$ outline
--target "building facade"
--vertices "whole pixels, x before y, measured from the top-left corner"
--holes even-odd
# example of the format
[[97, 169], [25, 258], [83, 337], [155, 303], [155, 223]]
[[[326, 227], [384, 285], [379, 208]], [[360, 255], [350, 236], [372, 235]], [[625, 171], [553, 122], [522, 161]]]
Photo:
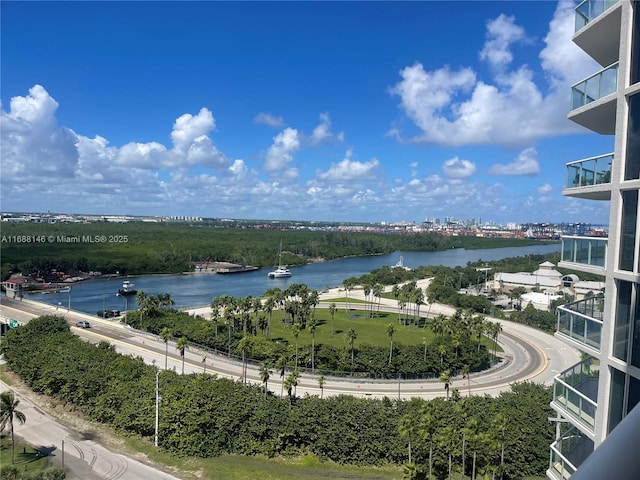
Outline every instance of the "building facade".
[[608, 237], [566, 236], [562, 238], [562, 259], [560, 265], [581, 271], [599, 273], [605, 276], [605, 293], [603, 297], [586, 298], [560, 307], [556, 335], [586, 354], [582, 361], [559, 374], [554, 381], [552, 408], [558, 413], [556, 441], [551, 445], [550, 465], [546, 476], [557, 480], [569, 478], [640, 401], [640, 217], [639, 210], [640, 172], [640, 2], [629, 0], [585, 0], [576, 7], [574, 42], [601, 66], [601, 70], [572, 87], [571, 109], [567, 118], [599, 134], [613, 137], [614, 152], [593, 152], [595, 156], [567, 163], [564, 195], [592, 200], [610, 202], [610, 223]]

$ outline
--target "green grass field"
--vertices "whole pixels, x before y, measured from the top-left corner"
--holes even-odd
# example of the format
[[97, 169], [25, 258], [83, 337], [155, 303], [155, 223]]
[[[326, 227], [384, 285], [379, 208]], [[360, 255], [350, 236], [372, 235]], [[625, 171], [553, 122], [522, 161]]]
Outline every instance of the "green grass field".
[[[39, 472], [47, 468], [47, 457], [37, 450], [16, 437], [15, 452], [15, 459], [14, 466], [21, 471], [25, 471], [25, 467], [29, 473]], [[0, 439], [0, 469], [11, 466], [11, 445], [10, 434], [4, 432]]]

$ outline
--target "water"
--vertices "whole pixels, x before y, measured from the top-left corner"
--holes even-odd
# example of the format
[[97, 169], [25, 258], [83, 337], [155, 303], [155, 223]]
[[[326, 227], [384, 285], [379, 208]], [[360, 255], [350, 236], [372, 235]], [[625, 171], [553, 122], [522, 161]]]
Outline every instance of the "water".
[[[169, 293], [178, 308], [206, 305], [215, 297], [224, 294], [236, 297], [251, 296], [261, 296], [270, 288], [286, 289], [291, 284], [302, 283], [315, 290], [338, 286], [347, 278], [361, 276], [385, 265], [393, 267], [403, 257], [404, 266], [412, 268], [429, 265], [441, 265], [451, 267], [464, 266], [469, 262], [481, 260], [491, 261], [511, 257], [559, 252], [561, 244], [545, 244], [532, 246], [473, 250], [457, 249], [435, 252], [397, 252], [387, 255], [349, 258], [328, 262], [291, 267], [292, 277], [281, 279], [268, 279], [267, 274], [272, 268], [233, 274], [146, 275], [130, 278], [138, 290], [143, 290], [148, 294]], [[74, 285], [69, 293], [45, 294], [26, 294], [27, 298], [66, 308], [71, 304], [71, 309], [91, 314], [103, 309], [114, 310], [136, 309], [135, 296], [121, 297], [115, 294], [122, 285], [121, 279], [88, 280]]]

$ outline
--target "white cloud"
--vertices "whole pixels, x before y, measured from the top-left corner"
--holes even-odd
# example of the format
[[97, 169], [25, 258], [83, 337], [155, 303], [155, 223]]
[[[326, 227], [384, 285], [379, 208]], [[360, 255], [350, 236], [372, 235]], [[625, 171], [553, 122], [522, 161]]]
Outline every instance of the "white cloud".
[[58, 177], [69, 178], [74, 176], [78, 166], [77, 137], [72, 130], [58, 126], [55, 116], [58, 104], [41, 85], [34, 85], [25, 97], [18, 96], [11, 98], [9, 111], [1, 113], [0, 125], [2, 132], [0, 147], [2, 151], [1, 165], [4, 179], [10, 179], [19, 175], [42, 177], [52, 180]]
[[523, 150], [513, 162], [506, 164], [493, 164], [489, 170], [489, 173], [493, 175], [514, 175], [518, 176], [523, 175], [534, 175], [540, 172], [540, 166], [537, 157], [537, 151], [533, 148], [529, 148], [524, 150]]
[[[478, 79], [476, 73], [468, 67], [453, 71], [446, 67], [427, 72], [420, 62], [399, 72], [402, 79], [389, 91], [399, 97], [403, 113], [419, 127], [420, 133], [408, 139], [417, 142], [449, 146], [474, 145], [499, 145], [512, 148], [525, 146], [542, 138], [585, 131], [566, 119], [567, 100], [570, 84], [574, 81], [575, 73], [568, 65], [576, 65], [584, 60], [585, 54], [572, 44], [569, 23], [573, 21], [573, 12], [564, 0], [558, 7], [545, 40], [547, 45], [541, 55], [543, 73], [548, 82], [548, 89], [536, 84], [537, 77], [531, 68], [525, 65], [516, 66], [510, 70], [505, 69], [514, 61], [509, 46], [515, 41], [527, 41], [525, 32], [517, 26], [513, 18], [501, 16], [487, 24], [488, 39], [480, 55], [495, 66], [501, 66], [493, 79]], [[402, 140], [404, 136], [395, 125], [387, 134]]]
[[194, 116], [187, 113], [177, 118], [174, 124], [171, 134], [172, 141], [177, 151], [181, 153], [185, 153], [195, 140], [207, 134], [216, 128], [215, 121], [211, 112], [206, 108], [202, 108], [198, 114]]
[[487, 22], [487, 39], [480, 53], [480, 58], [489, 62], [493, 67], [501, 69], [511, 63], [513, 56], [510, 47], [512, 43], [525, 40], [525, 33], [523, 28], [515, 24], [515, 17], [502, 14], [495, 19]]
[[550, 193], [553, 189], [551, 185], [547, 183], [545, 183], [537, 188], [537, 192], [541, 194], [542, 195], [546, 195]]
[[298, 130], [288, 127], [281, 132], [277, 136], [273, 137], [273, 143], [268, 150], [264, 167], [268, 171], [272, 171], [281, 170], [293, 160], [293, 155], [300, 147], [300, 140]]
[[270, 113], [262, 112], [259, 112], [254, 119], [254, 123], [260, 124], [264, 124], [276, 128], [281, 128], [284, 124], [284, 119], [280, 116], [275, 116]]
[[381, 165], [377, 158], [373, 158], [367, 162], [360, 162], [351, 160], [352, 151], [350, 148], [346, 153], [345, 158], [338, 163], [332, 163], [329, 169], [325, 172], [317, 171], [317, 178], [322, 180], [337, 181], [349, 181], [363, 179], [369, 179], [374, 178], [375, 170]]
[[458, 179], [467, 178], [474, 174], [476, 170], [476, 165], [472, 162], [467, 160], [459, 159], [457, 156], [447, 160], [443, 163], [442, 168], [446, 176], [452, 179]]
[[320, 113], [320, 123], [314, 129], [309, 139], [310, 143], [313, 145], [317, 145], [323, 142], [331, 139], [335, 137], [342, 142], [344, 139], [344, 132], [340, 132], [336, 137], [331, 131], [331, 121], [328, 113]]

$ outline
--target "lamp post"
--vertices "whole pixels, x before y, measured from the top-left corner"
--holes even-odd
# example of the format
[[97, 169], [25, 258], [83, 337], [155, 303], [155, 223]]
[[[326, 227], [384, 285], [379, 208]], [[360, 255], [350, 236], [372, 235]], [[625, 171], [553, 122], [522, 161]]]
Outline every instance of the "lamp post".
[[71, 292], [72, 288], [73, 287], [69, 286], [68, 295], [68, 311], [70, 311], [71, 303]]
[[64, 472], [65, 466], [65, 440], [66, 436], [63, 436], [61, 446], [61, 456], [62, 468]]
[[155, 422], [155, 433], [154, 444], [157, 448], [158, 444], [158, 440], [159, 420], [159, 405], [160, 401], [159, 390], [159, 376], [160, 370], [156, 367], [156, 399]]

